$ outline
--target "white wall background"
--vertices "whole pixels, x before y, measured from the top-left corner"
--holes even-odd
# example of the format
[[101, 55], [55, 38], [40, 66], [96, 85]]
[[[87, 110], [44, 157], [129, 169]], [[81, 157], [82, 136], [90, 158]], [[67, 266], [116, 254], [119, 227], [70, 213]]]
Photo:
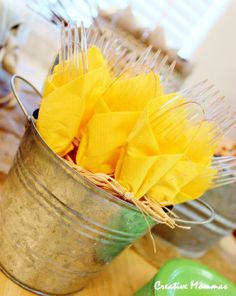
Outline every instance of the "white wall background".
[[[217, 88], [221, 90], [223, 95], [225, 95], [231, 106], [236, 112], [236, 0], [232, 0], [225, 12], [207, 36], [198, 50], [193, 54], [192, 61], [195, 65], [194, 71], [192, 73], [186, 81], [185, 85], [192, 84], [207, 78], [215, 84]], [[228, 138], [236, 140], [236, 125], [231, 130], [227, 137]]]
[[45, 80], [54, 61], [60, 47], [60, 32], [57, 27], [49, 23], [42, 18], [37, 15], [33, 13], [32, 18], [29, 24], [30, 28], [26, 42], [22, 46], [20, 51], [20, 55], [19, 62], [17, 66], [17, 73], [21, 75], [31, 82], [40, 90], [42, 90]]
[[[186, 81], [185, 85], [190, 85], [207, 78], [215, 84], [217, 88], [219, 88], [226, 97], [234, 110], [236, 111], [236, 0], [231, 0], [224, 13], [216, 24], [211, 30], [207, 36], [202, 42], [202, 45], [196, 50], [191, 59], [195, 66], [194, 70]], [[31, 26], [32, 30], [28, 40], [24, 46], [23, 51], [26, 56], [27, 54], [28, 67], [20, 65], [20, 68], [26, 78], [28, 78], [38, 86], [41, 89], [50, 65], [59, 47], [59, 39], [60, 35], [58, 30], [53, 26], [48, 25], [46, 22], [41, 20], [36, 16]], [[236, 126], [230, 132], [228, 137], [236, 140]], [[38, 65], [34, 64], [38, 61]]]

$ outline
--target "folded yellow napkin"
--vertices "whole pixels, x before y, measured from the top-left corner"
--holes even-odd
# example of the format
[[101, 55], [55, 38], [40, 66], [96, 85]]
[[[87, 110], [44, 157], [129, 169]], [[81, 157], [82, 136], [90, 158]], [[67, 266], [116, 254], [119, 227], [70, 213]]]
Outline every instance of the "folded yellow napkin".
[[212, 156], [217, 146], [217, 141], [212, 142], [211, 140], [216, 137], [217, 131], [213, 122], [202, 121], [197, 130], [193, 136], [190, 136], [188, 127], [184, 129], [191, 140], [186, 150], [183, 158], [161, 179], [158, 182], [147, 194], [150, 198], [155, 199], [166, 204], [175, 204], [185, 202], [185, 201], [194, 199], [200, 196], [211, 187], [212, 180], [213, 176], [216, 172], [216, 170], [210, 167]]
[[78, 81], [73, 81], [70, 85], [66, 85], [60, 88], [58, 88], [49, 94], [43, 99], [40, 107], [39, 114], [37, 122], [37, 127], [40, 133], [46, 142], [53, 151], [59, 155], [63, 156], [69, 152], [73, 148], [72, 143], [73, 139], [78, 135], [81, 122], [85, 107], [85, 103], [83, 99], [78, 94], [77, 89]]
[[[46, 82], [37, 122], [37, 128], [48, 145], [59, 155], [64, 156], [73, 150], [74, 161], [85, 169], [93, 173], [104, 173], [113, 176], [127, 191], [132, 193], [137, 200], [145, 195], [150, 199], [163, 205], [180, 203], [198, 197], [210, 187], [215, 170], [211, 168], [211, 159], [217, 144], [216, 140], [219, 133], [214, 122], [203, 120], [204, 116], [202, 108], [199, 104], [187, 100], [180, 94], [164, 94], [159, 76], [146, 69], [129, 69], [125, 71], [117, 78], [110, 69], [106, 61], [98, 48], [92, 46], [88, 52], [88, 69], [85, 69], [81, 54], [78, 58], [77, 65], [65, 62], [56, 66]], [[72, 144], [75, 137], [78, 141], [76, 147]]]
[[96, 110], [83, 133], [76, 160], [77, 164], [94, 173], [99, 172], [99, 173], [114, 174], [115, 169], [121, 148], [138, 118], [141, 112], [149, 101], [157, 94], [161, 94], [162, 92], [159, 76], [158, 76], [150, 72], [146, 74], [142, 74], [132, 77], [121, 76], [109, 86], [101, 97], [96, 106]]
[[103, 99], [112, 111], [126, 111], [143, 110], [149, 101], [154, 98], [163, 94], [162, 88], [159, 75], [155, 75], [151, 70], [149, 73], [145, 74], [132, 75], [132, 72], [130, 73], [131, 77], [127, 77], [125, 72], [119, 77], [109, 86], [105, 92], [102, 97]]
[[194, 178], [189, 182], [182, 187], [178, 194], [174, 197], [175, 204], [184, 202], [186, 201], [195, 199], [201, 196], [208, 190], [212, 187], [213, 177], [213, 175], [217, 173], [216, 169], [213, 168], [209, 166], [204, 166], [202, 167], [201, 168], [199, 164], [200, 174]]
[[[166, 135], [171, 135], [172, 128], [168, 129], [168, 126], [171, 120], [170, 115], [164, 107], [160, 112], [163, 101], [164, 103], [173, 96], [164, 96], [164, 95], [149, 102], [146, 109], [142, 113], [134, 128], [129, 135], [122, 149], [115, 172], [115, 178], [129, 191], [133, 193], [136, 198], [140, 198], [150, 190], [176, 163], [183, 156], [183, 151], [177, 147], [175, 153], [170, 153], [165, 150], [166, 143], [165, 139]], [[169, 147], [174, 143], [169, 141]], [[175, 113], [178, 117], [178, 112]]]
[[110, 81], [109, 70], [104, 59], [101, 59], [102, 55], [96, 49], [92, 48], [89, 51], [89, 57], [92, 61], [90, 64], [89, 70], [87, 73], [79, 75], [74, 79], [66, 81], [68, 77], [66, 72], [60, 72], [59, 67], [63, 67], [59, 64], [51, 78], [49, 77], [46, 84], [42, 101], [40, 107], [39, 116], [37, 122], [37, 127], [44, 139], [54, 152], [55, 152], [62, 156], [66, 154], [73, 148], [72, 144], [73, 138], [79, 138], [82, 130], [86, 123], [92, 115], [94, 107], [108, 81]]
[[[61, 86], [67, 83], [84, 74], [84, 66], [82, 61], [82, 57], [80, 54], [77, 58], [77, 65], [68, 62], [60, 63], [53, 68], [53, 74], [48, 77], [45, 84], [43, 94], [44, 97], [52, 91]], [[88, 72], [92, 71], [96, 69], [100, 69], [102, 73], [100, 79], [106, 80], [109, 77], [108, 66], [100, 50], [96, 47], [91, 47], [88, 51]], [[71, 60], [74, 61], [74, 56]]]
[[[168, 171], [166, 175], [155, 184], [147, 194], [148, 197], [161, 203], [164, 205], [171, 205], [185, 202], [185, 201], [194, 199], [200, 196], [207, 190], [211, 187], [211, 183], [213, 176], [212, 174], [217, 172], [208, 166], [181, 159], [176, 163], [170, 171]], [[206, 175], [209, 174], [209, 176]]]
[[[209, 164], [212, 153], [208, 130], [212, 128], [207, 123], [203, 124], [199, 115], [199, 121], [195, 123], [191, 121], [189, 105], [193, 105], [192, 113], [196, 106], [191, 103], [183, 103], [184, 98], [170, 104], [165, 104], [174, 99], [174, 95], [170, 95], [161, 97], [151, 101], [127, 139], [126, 143], [123, 147], [115, 172], [115, 178], [129, 191], [133, 193], [136, 198], [141, 198], [144, 194], [155, 201], [162, 202], [166, 204], [173, 204], [184, 201], [186, 194], [180, 195], [182, 189], [184, 191], [197, 184], [191, 182], [201, 174], [204, 170], [209, 169]], [[209, 148], [204, 156], [195, 156], [196, 148], [197, 145], [201, 146], [199, 152], [203, 153], [202, 149]], [[198, 179], [202, 182], [198, 187], [206, 189], [206, 178]], [[208, 179], [208, 181], [212, 179], [211, 175]], [[184, 187], [188, 185], [187, 189]], [[191, 198], [189, 191], [189, 198]]]

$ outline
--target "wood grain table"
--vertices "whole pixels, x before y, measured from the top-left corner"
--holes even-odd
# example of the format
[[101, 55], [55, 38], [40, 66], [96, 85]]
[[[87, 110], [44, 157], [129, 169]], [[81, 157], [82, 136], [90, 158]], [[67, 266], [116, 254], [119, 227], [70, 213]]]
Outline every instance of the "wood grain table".
[[[128, 249], [119, 256], [93, 280], [89, 284], [84, 290], [72, 295], [75, 296], [131, 296], [139, 289], [147, 283], [158, 271], [161, 265], [165, 263], [166, 261], [180, 256], [173, 247], [167, 245], [167, 244], [160, 240], [158, 243], [158, 250], [157, 254], [150, 254], [152, 259], [153, 259], [152, 264], [148, 262], [141, 256], [132, 249]], [[234, 264], [231, 264], [220, 255], [216, 248], [209, 251], [200, 261], [214, 268], [236, 283], [236, 268]], [[33, 296], [33, 294], [19, 287], [11, 281], [0, 272], [0, 296]], [[147, 241], [147, 245], [151, 242]]]
[[[73, 295], [74, 296], [132, 296], [134, 293], [136, 291], [152, 278], [157, 271], [157, 269], [150, 264], [145, 261], [142, 257], [132, 250], [128, 249], [122, 254], [114, 260], [114, 262], [98, 275], [98, 277], [92, 280], [86, 288], [80, 292]], [[35, 295], [19, 287], [8, 279], [0, 272], [0, 296], [30, 296]]]

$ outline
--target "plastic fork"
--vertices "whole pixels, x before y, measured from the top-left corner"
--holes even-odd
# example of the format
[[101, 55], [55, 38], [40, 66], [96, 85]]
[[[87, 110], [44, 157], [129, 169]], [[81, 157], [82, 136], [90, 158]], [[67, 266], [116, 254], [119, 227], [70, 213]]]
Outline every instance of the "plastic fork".
[[226, 157], [222, 156], [224, 157], [213, 157], [212, 160], [211, 166], [215, 171], [216, 169], [216, 173], [210, 174], [205, 174], [201, 175], [201, 178], [204, 178], [209, 179], [209, 177], [213, 177], [212, 178], [211, 188], [214, 188], [229, 184], [236, 182], [236, 157]]

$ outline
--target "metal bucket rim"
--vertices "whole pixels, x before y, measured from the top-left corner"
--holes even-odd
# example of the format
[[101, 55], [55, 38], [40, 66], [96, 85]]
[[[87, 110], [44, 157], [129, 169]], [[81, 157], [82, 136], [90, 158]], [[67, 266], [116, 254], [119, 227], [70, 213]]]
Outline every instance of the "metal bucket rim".
[[55, 158], [60, 162], [62, 166], [69, 170], [71, 172], [71, 176], [76, 180], [78, 179], [83, 181], [85, 184], [89, 186], [89, 188], [99, 194], [100, 196], [108, 198], [111, 201], [136, 211], [136, 212], [140, 212], [140, 210], [134, 205], [128, 202], [121, 198], [119, 198], [111, 194], [105, 190], [96, 186], [96, 185], [85, 177], [81, 175], [78, 171], [75, 170], [69, 165], [58, 155], [51, 149], [42, 137], [38, 130], [32, 117], [28, 117], [28, 123], [29, 125], [30, 123], [33, 128], [41, 143], [50, 155]]
[[[59, 162], [61, 163], [61, 165], [71, 172], [71, 177], [77, 181], [78, 179], [83, 181], [89, 188], [101, 196], [101, 197], [109, 199], [112, 202], [130, 209], [143, 214], [139, 208], [121, 198], [119, 198], [111, 194], [105, 190], [96, 186], [96, 185], [85, 177], [81, 175], [78, 171], [75, 170], [69, 165], [57, 154], [52, 150], [44, 140], [38, 130], [35, 124], [34, 117], [30, 116], [32, 117], [28, 117], [28, 124], [30, 124], [34, 131], [36, 136], [39, 138], [40, 142], [43, 146], [47, 153], [51, 155]], [[204, 220], [186, 220], [179, 218], [175, 218], [175, 221], [180, 222], [184, 224], [199, 225], [205, 224], [211, 222], [215, 217], [215, 213], [211, 206], [199, 198], [198, 200], [195, 200], [195, 202], [198, 202], [207, 208], [211, 213], [210, 217], [208, 219]]]

